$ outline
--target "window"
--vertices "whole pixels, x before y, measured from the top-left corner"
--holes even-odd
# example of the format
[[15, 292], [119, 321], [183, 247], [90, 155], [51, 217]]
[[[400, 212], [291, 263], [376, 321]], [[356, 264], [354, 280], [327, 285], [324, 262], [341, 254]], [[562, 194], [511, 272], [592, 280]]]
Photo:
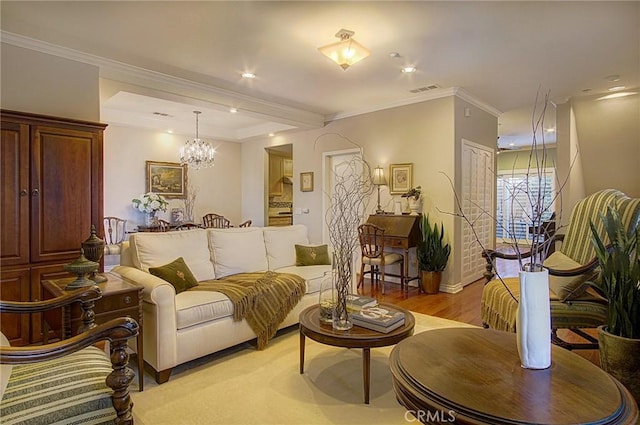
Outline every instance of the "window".
[[[537, 170], [506, 170], [498, 172], [497, 183], [497, 195], [496, 236], [498, 242], [503, 241], [509, 242], [516, 239], [520, 242], [530, 242], [529, 228], [532, 224], [532, 218], [541, 214], [532, 211], [532, 207], [537, 204], [537, 196], [541, 192], [543, 209], [541, 216], [543, 221], [549, 220], [554, 211], [553, 204], [555, 189], [555, 169], [543, 169], [542, 175], [532, 174]], [[535, 200], [529, 200], [528, 196]]]

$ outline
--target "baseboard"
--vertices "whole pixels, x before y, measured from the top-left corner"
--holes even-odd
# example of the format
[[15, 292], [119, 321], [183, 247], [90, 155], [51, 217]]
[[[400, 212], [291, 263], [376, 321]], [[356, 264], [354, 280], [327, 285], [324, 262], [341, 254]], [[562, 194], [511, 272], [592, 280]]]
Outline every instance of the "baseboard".
[[454, 294], [462, 291], [463, 290], [463, 286], [461, 282], [457, 282], [459, 283], [451, 284], [441, 284], [440, 287], [440, 291], [442, 292]]

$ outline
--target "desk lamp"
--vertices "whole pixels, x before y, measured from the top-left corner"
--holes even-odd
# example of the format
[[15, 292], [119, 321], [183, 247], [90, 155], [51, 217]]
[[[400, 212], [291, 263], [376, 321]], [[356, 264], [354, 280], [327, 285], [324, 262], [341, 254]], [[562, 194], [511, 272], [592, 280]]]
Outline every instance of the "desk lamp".
[[383, 214], [384, 212], [380, 204], [380, 186], [387, 185], [387, 181], [385, 177], [383, 168], [378, 165], [374, 170], [372, 183], [377, 186], [377, 205], [376, 214]]

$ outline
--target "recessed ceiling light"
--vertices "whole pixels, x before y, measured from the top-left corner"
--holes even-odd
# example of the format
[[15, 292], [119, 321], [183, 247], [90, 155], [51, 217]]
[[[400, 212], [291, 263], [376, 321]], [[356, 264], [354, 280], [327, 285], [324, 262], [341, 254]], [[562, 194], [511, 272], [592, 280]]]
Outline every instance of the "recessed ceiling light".
[[242, 75], [243, 78], [248, 79], [253, 79], [257, 76], [253, 73], [249, 72], [243, 72]]
[[229, 110], [230, 113], [236, 113], [238, 112], [237, 108], [231, 107]]
[[620, 76], [616, 74], [612, 75], [605, 77], [606, 80], [611, 82], [615, 82], [620, 80]]
[[276, 135], [273, 133], [269, 133], [268, 135], [269, 137], [273, 137]]
[[172, 134], [173, 133], [173, 129], [169, 129], [168, 128], [167, 133]]
[[411, 66], [407, 66], [402, 68], [402, 73], [412, 73], [416, 72], [416, 68]]
[[597, 100], [605, 100], [619, 98], [639, 94], [636, 92], [616, 92], [618, 93], [614, 93], [597, 98]]
[[627, 87], [625, 86], [616, 86], [608, 89], [608, 91], [612, 91], [612, 92], [624, 90]]
[[389, 52], [389, 57], [392, 58], [399, 58], [402, 56], [397, 52], [391, 52], [390, 54]]

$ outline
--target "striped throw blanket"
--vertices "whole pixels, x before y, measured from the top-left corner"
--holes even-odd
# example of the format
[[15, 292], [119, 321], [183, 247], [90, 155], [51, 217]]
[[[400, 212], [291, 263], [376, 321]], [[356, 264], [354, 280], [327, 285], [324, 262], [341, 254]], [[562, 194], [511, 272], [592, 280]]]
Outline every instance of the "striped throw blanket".
[[213, 291], [220, 292], [230, 298], [234, 305], [234, 320], [238, 321], [245, 319], [257, 336], [257, 346], [259, 350], [264, 348], [275, 334], [279, 326], [290, 312], [302, 298], [306, 291], [306, 282], [302, 277], [292, 274], [267, 271], [256, 273], [244, 273], [228, 276], [220, 279], [201, 282], [195, 287], [188, 289], [192, 291]]

